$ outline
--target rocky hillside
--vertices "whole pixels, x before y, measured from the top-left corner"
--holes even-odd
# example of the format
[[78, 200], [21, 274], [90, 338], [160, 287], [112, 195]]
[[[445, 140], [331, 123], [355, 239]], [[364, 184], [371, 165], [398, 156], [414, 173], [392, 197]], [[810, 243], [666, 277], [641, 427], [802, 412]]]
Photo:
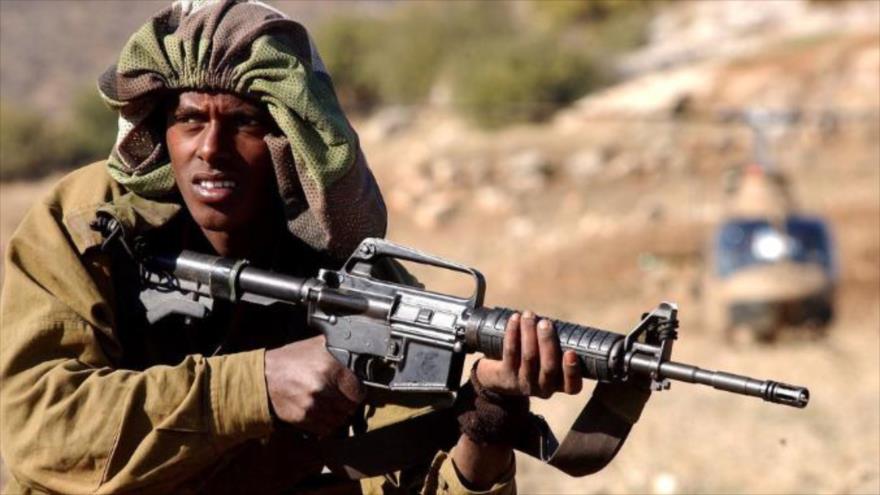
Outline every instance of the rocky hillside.
[[[480, 231], [474, 245], [489, 239], [514, 238], [517, 242], [486, 246], [491, 253], [509, 246], [511, 257], [528, 241], [530, 255], [548, 257], [599, 240], [615, 239], [621, 235], [656, 234], [654, 250], [668, 251], [677, 260], [698, 261], [705, 234], [720, 215], [721, 176], [727, 169], [745, 164], [752, 158], [753, 136], [737, 112], [755, 108], [785, 112], [795, 117], [770, 128], [771, 154], [779, 167], [794, 177], [809, 174], [834, 176], [876, 171], [880, 72], [880, 40], [876, 32], [833, 35], [804, 44], [786, 39], [752, 55], [725, 60], [704, 60], [640, 76], [582, 100], [547, 125], [521, 126], [494, 133], [481, 132], [440, 109], [388, 109], [359, 125], [370, 160], [386, 191], [394, 226], [402, 232], [456, 232], [459, 236], [470, 227]], [[842, 200], [802, 191], [803, 208], [820, 212]], [[455, 241], [452, 246], [464, 253], [476, 248], [469, 242]], [[796, 188], [808, 187], [795, 179]], [[632, 252], [631, 261], [644, 252]]]
[[[488, 303], [534, 308], [544, 313], [625, 331], [641, 312], [662, 299], [680, 302], [684, 321], [677, 357], [706, 365], [804, 383], [813, 388], [814, 400], [806, 411], [792, 411], [679, 385], [656, 399], [617, 461], [599, 475], [582, 481], [553, 475], [533, 460], [521, 460], [520, 487], [524, 493], [875, 493], [880, 490], [880, 409], [877, 405], [880, 373], [880, 139], [880, 39], [877, 32], [860, 28], [805, 36], [763, 36], [739, 52], [686, 57], [670, 66], [648, 64], [628, 81], [584, 99], [546, 125], [520, 126], [493, 133], [480, 132], [441, 109], [390, 108], [358, 126], [391, 210], [391, 238], [481, 268], [489, 280]], [[723, 172], [751, 161], [753, 135], [736, 113], [755, 107], [788, 113], [792, 118], [770, 128], [771, 156], [791, 180], [801, 209], [828, 217], [839, 246], [842, 271], [838, 301], [839, 317], [826, 340], [812, 343], [793, 333], [778, 346], [729, 348], [704, 326], [700, 280], [705, 261], [704, 244], [721, 215]], [[578, 411], [582, 399], [539, 401], [538, 409], [561, 431]], [[428, 279], [443, 288], [444, 278]]]

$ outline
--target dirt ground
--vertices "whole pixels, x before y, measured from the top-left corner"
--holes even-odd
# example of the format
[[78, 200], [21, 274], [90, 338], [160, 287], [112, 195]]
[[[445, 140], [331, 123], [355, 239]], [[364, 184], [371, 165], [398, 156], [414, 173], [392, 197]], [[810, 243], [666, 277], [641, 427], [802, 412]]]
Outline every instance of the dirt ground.
[[[803, 207], [829, 217], [840, 250], [841, 278], [837, 296], [838, 316], [825, 339], [812, 339], [790, 331], [775, 345], [742, 344], [729, 346], [703, 325], [699, 286], [703, 243], [711, 225], [700, 213], [717, 207], [720, 178], [714, 175], [660, 178], [632, 178], [596, 186], [586, 207], [567, 200], [573, 186], [563, 183], [540, 192], [543, 199], [522, 214], [536, 225], [531, 235], [514, 238], [522, 221], [492, 220], [462, 214], [437, 229], [420, 229], [404, 221], [392, 224], [391, 238], [481, 268], [489, 282], [487, 304], [524, 308], [620, 332], [628, 331], [641, 313], [663, 299], [679, 302], [682, 325], [674, 359], [704, 367], [804, 385], [811, 389], [812, 399], [807, 409], [799, 410], [682, 383], [673, 384], [671, 390], [656, 394], [616, 460], [603, 472], [579, 480], [562, 475], [521, 455], [518, 478], [522, 494], [674, 493], [880, 493], [880, 193], [880, 169], [876, 148], [870, 147], [847, 164], [842, 156], [800, 171], [794, 182]], [[537, 401], [537, 409], [561, 435], [577, 414], [592, 387], [579, 396]], [[653, 222], [637, 222], [639, 204], [666, 204], [665, 213]], [[578, 219], [607, 217], [611, 219], [604, 230], [578, 231]], [[561, 241], [550, 242], [560, 232], [568, 234]]]

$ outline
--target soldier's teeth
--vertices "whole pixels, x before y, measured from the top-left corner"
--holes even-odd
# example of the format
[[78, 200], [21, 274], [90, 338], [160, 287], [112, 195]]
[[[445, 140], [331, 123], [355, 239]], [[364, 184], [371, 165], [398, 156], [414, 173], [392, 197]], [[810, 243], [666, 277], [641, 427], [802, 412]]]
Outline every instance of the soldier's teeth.
[[216, 181], [204, 180], [206, 181], [201, 181], [200, 186], [206, 189], [225, 188], [232, 188], [236, 186], [236, 182], [228, 180], [224, 181]]

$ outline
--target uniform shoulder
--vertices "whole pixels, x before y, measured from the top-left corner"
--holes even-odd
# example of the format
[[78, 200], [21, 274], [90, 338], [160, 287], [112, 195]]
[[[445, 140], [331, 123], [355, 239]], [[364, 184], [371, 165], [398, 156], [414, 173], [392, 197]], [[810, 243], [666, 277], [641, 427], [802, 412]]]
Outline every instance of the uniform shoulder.
[[70, 238], [80, 253], [100, 242], [100, 235], [91, 228], [91, 224], [99, 207], [118, 198], [125, 192], [120, 185], [112, 179], [106, 169], [106, 161], [99, 161], [74, 170], [60, 179], [31, 209], [31, 216], [37, 227], [44, 229], [48, 227], [45, 222], [51, 222], [62, 228]]
[[66, 213], [78, 210], [82, 208], [94, 207], [112, 200], [124, 193], [121, 188], [110, 176], [106, 168], [106, 161], [99, 161], [74, 170], [60, 179], [43, 199], [43, 203], [50, 207], [58, 208], [62, 212]]

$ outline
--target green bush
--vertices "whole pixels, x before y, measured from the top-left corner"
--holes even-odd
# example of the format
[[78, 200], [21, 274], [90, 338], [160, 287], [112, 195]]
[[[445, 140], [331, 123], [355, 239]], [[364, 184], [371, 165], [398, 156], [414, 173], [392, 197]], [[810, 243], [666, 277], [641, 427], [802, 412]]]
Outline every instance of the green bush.
[[367, 19], [346, 15], [332, 17], [315, 32], [317, 44], [324, 62], [331, 74], [340, 103], [348, 110], [358, 112], [368, 111], [380, 103], [378, 86], [368, 74], [366, 60], [379, 45], [379, 23], [373, 19]]
[[66, 167], [74, 167], [105, 158], [109, 155], [116, 138], [117, 130], [117, 114], [106, 106], [98, 95], [96, 90], [90, 88], [82, 90], [76, 94], [72, 102], [69, 121], [63, 123], [58, 133], [58, 144], [59, 160], [66, 163]]
[[579, 42], [592, 54], [611, 60], [621, 53], [638, 48], [648, 42], [648, 27], [654, 12], [652, 4], [633, 2], [633, 6], [628, 9], [616, 11], [601, 21], [582, 25], [574, 28], [577, 32]]
[[494, 39], [514, 39], [517, 32], [507, 4], [499, 2], [467, 2], [421, 3], [415, 2], [402, 8], [386, 22], [382, 44], [369, 60], [368, 70], [376, 78], [383, 100], [404, 103], [418, 103], [425, 99], [440, 75], [450, 67], [458, 66], [469, 48], [475, 44]]
[[359, 17], [344, 15], [331, 18], [316, 28], [315, 36], [323, 58], [333, 78], [338, 95], [346, 108], [352, 110], [367, 110], [379, 104], [416, 104], [424, 101], [441, 73], [458, 58], [463, 47], [476, 40], [506, 36], [511, 37], [515, 34], [508, 6], [497, 2], [466, 2], [430, 3], [415, 2], [402, 5], [388, 16], [381, 18]]
[[560, 1], [532, 0], [531, 7], [538, 15], [555, 27], [564, 27], [574, 24], [601, 21], [623, 8], [629, 8], [636, 1], [630, 0], [572, 0]]
[[540, 121], [605, 82], [605, 77], [597, 64], [584, 53], [563, 47], [550, 38], [534, 37], [517, 40], [500, 40], [472, 46], [454, 72], [453, 85], [456, 107], [480, 125], [488, 127], [497, 127], [510, 123], [525, 121]]
[[640, 0], [550, 1], [536, 0], [528, 4], [507, 2], [405, 2], [383, 17], [340, 16], [330, 19], [316, 29], [316, 37], [343, 104], [349, 110], [368, 110], [378, 105], [423, 103], [439, 80], [448, 81], [452, 90], [451, 98], [457, 108], [481, 125], [498, 126], [513, 122], [541, 120], [588, 92], [610, 82], [609, 69], [615, 56], [644, 42], [648, 22], [654, 10], [652, 2]]
[[36, 177], [44, 174], [52, 169], [55, 156], [53, 149], [54, 140], [52, 128], [37, 112], [26, 108], [15, 107], [6, 102], [0, 102], [0, 180], [11, 180]]
[[51, 121], [34, 109], [5, 102], [0, 103], [0, 180], [4, 181], [39, 177], [55, 171], [67, 170], [107, 157], [115, 140], [117, 126], [116, 115], [104, 105], [93, 88], [78, 92], [71, 103], [70, 116], [59, 121]]
[[531, 9], [539, 19], [556, 29], [562, 29], [577, 25], [591, 25], [601, 24], [613, 19], [618, 19], [640, 14], [641, 12], [648, 11], [663, 3], [663, 0], [531, 0], [530, 5]]
[[668, 0], [581, 0], [559, 1], [532, 0], [529, 5], [537, 26], [546, 31], [556, 33], [561, 38], [565, 38], [569, 43], [580, 46], [595, 57], [614, 58], [620, 53], [637, 48], [647, 42], [648, 27], [651, 19], [658, 8]]

